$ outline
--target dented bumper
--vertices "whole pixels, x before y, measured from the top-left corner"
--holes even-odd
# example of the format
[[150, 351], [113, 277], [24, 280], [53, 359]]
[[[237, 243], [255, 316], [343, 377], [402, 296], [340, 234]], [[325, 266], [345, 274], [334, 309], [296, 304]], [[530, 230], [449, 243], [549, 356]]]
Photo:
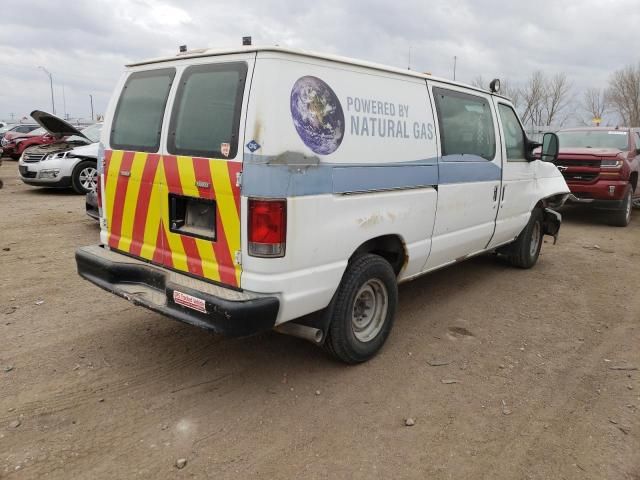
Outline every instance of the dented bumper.
[[249, 292], [238, 291], [209, 283], [108, 250], [98, 245], [80, 248], [76, 252], [76, 260], [78, 272], [82, 277], [102, 288], [128, 300], [134, 304], [143, 306], [177, 320], [228, 336], [245, 336], [268, 330], [274, 327], [279, 308], [279, 298], [272, 296], [264, 296]]
[[561, 214], [549, 208], [545, 208], [543, 215], [543, 230], [544, 234], [552, 236], [554, 239], [554, 245], [557, 241], [562, 220]]

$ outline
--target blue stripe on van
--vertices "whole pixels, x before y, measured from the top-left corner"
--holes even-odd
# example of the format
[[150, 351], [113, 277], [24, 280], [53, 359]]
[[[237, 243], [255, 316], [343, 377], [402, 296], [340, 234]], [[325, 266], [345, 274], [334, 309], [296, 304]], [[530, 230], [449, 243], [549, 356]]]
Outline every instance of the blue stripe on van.
[[273, 162], [273, 157], [246, 154], [243, 168], [242, 195], [271, 198], [291, 197], [332, 193], [343, 194], [387, 190], [425, 187], [446, 184], [499, 180], [501, 176], [501, 169], [494, 164], [485, 160], [476, 161], [477, 157], [472, 160], [468, 155], [463, 162], [448, 156], [438, 164], [435, 159], [427, 159], [410, 162], [400, 162], [385, 164], [331, 164], [327, 163], [305, 164], [283, 164]]
[[[439, 184], [450, 184], [476, 182], [501, 180], [501, 168], [495, 164], [480, 157], [466, 155], [457, 157], [467, 157], [463, 160], [455, 160], [451, 158], [452, 156], [444, 157], [439, 163]], [[473, 157], [473, 160], [469, 158]]]
[[337, 166], [333, 168], [333, 193], [348, 193], [395, 189], [414, 188], [438, 185], [438, 165], [432, 165], [398, 165], [376, 166]]

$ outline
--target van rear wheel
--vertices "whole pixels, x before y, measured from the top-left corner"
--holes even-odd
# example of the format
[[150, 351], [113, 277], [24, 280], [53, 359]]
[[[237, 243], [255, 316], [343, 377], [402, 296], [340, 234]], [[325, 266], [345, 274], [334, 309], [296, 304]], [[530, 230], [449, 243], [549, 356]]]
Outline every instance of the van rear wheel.
[[348, 364], [361, 363], [373, 357], [381, 348], [389, 335], [394, 319], [397, 302], [397, 286], [395, 274], [390, 264], [379, 255], [365, 254], [354, 259], [348, 266], [332, 304], [331, 321], [324, 346], [326, 350], [336, 358]]
[[508, 257], [511, 264], [516, 267], [526, 269], [533, 267], [537, 262], [541, 248], [544, 233], [543, 226], [543, 215], [540, 209], [536, 207], [532, 212], [528, 223], [516, 240], [510, 247]]

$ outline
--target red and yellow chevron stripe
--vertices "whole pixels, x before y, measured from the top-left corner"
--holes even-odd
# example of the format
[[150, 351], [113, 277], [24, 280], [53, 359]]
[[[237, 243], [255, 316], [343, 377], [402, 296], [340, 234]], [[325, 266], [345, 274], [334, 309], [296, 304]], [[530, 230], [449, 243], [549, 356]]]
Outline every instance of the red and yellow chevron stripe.
[[[108, 242], [110, 247], [167, 267], [233, 286], [240, 286], [240, 266], [235, 263], [235, 252], [240, 250], [240, 192], [236, 182], [237, 173], [241, 171], [241, 163], [218, 159], [163, 155], [108, 149], [105, 153], [104, 182], [104, 198], [108, 231]], [[169, 206], [168, 197], [169, 193], [216, 200], [217, 209], [216, 216], [216, 242], [174, 233], [169, 230]], [[206, 189], [197, 185], [210, 185]]]

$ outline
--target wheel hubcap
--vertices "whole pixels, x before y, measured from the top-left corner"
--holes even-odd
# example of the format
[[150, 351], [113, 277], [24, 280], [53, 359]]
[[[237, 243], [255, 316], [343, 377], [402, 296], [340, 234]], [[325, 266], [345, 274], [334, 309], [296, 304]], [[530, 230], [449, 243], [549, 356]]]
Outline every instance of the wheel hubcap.
[[79, 180], [82, 187], [87, 190], [96, 190], [96, 183], [97, 170], [92, 167], [87, 167], [82, 170], [79, 175]]
[[533, 226], [532, 231], [532, 236], [530, 244], [530, 254], [532, 257], [536, 255], [539, 245], [541, 237], [541, 226], [540, 222], [536, 222]]
[[362, 342], [367, 342], [376, 337], [381, 330], [387, 315], [388, 303], [388, 293], [384, 284], [379, 279], [371, 279], [364, 284], [356, 294], [352, 312], [352, 327], [355, 337]]

